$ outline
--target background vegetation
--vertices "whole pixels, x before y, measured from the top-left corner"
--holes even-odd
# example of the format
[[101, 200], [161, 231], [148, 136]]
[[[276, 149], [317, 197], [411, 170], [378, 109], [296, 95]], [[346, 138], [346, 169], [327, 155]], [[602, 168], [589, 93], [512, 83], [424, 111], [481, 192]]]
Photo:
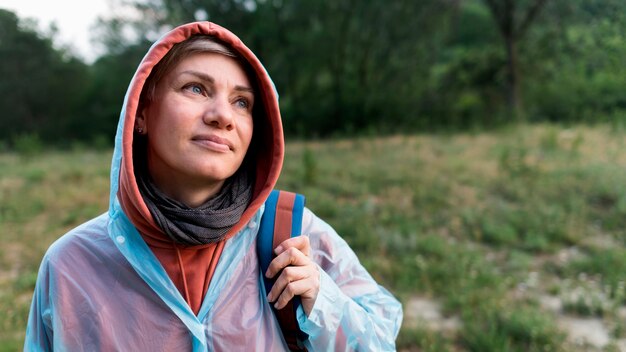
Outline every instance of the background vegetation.
[[[535, 125], [477, 133], [400, 135], [382, 138], [354, 138], [320, 142], [289, 142], [285, 165], [279, 187], [305, 193], [308, 206], [331, 224], [346, 239], [375, 278], [403, 301], [405, 316], [398, 343], [401, 350], [498, 352], [505, 351], [625, 351], [626, 343], [626, 172], [625, 133], [604, 126], [563, 128], [556, 125]], [[0, 155], [0, 352], [21, 350], [30, 301], [40, 260], [48, 246], [66, 231], [107, 210], [111, 150], [93, 151], [83, 149], [32, 154], [5, 153]]]
[[626, 84], [626, 69], [622, 61], [626, 54], [626, 3], [620, 0], [422, 0], [367, 1], [347, 0], [323, 1], [293, 0], [111, 0], [117, 12], [99, 21], [93, 32], [94, 41], [103, 46], [105, 54], [91, 64], [82, 63], [68, 51], [51, 45], [55, 33], [40, 33], [32, 22], [19, 19], [10, 11], [0, 10], [0, 112], [0, 138], [6, 147], [13, 147], [24, 136], [64, 146], [76, 141], [103, 146], [110, 143], [126, 88], [137, 65], [152, 41], [174, 25], [198, 19], [209, 19], [232, 29], [257, 53], [274, 79], [280, 95], [286, 130], [290, 136], [311, 137], [346, 136], [383, 133], [491, 128], [518, 121], [589, 122], [609, 121], [620, 124], [626, 119], [626, 99], [622, 93]]
[[17, 18], [12, 12], [0, 9], [0, 252], [0, 351], [20, 350], [37, 269], [44, 251], [59, 235], [107, 209], [111, 145], [124, 93], [134, 70], [152, 41], [174, 25], [196, 19], [209, 19], [233, 30], [260, 56], [278, 87], [288, 140], [286, 165], [278, 187], [307, 194], [307, 204], [343, 235], [375, 277], [403, 301], [406, 317], [397, 343], [402, 351], [626, 351], [626, 152], [626, 71], [626, 2], [618, 0], [429, 0], [418, 1], [192, 0], [114, 0], [118, 13], [100, 20], [93, 37], [107, 50], [93, 64], [80, 61], [68, 50], [53, 46], [54, 32], [42, 33], [32, 21]]

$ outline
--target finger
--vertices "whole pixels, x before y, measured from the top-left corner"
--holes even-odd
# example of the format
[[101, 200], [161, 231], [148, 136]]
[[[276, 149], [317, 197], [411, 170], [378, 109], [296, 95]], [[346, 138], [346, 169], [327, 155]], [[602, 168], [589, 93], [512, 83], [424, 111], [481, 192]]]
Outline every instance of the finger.
[[270, 262], [268, 269], [265, 274], [267, 278], [271, 278], [275, 276], [279, 271], [286, 267], [291, 265], [300, 266], [306, 265], [311, 262], [309, 258], [302, 253], [301, 251], [294, 247], [289, 248], [284, 251]]
[[301, 266], [300, 267], [294, 266], [290, 266], [283, 269], [281, 273], [273, 285], [267, 297], [269, 302], [273, 302], [281, 293], [289, 283], [300, 280], [305, 279], [310, 276], [312, 272], [309, 268]]
[[294, 281], [289, 283], [282, 292], [274, 305], [275, 309], [280, 309], [284, 308], [287, 304], [294, 296], [298, 295], [302, 295], [310, 290], [311, 286], [308, 280], [300, 280]]
[[308, 257], [310, 253], [310, 241], [309, 237], [305, 235], [300, 235], [302, 236], [292, 237], [284, 241], [276, 247], [274, 251], [277, 255], [290, 248], [297, 248]]

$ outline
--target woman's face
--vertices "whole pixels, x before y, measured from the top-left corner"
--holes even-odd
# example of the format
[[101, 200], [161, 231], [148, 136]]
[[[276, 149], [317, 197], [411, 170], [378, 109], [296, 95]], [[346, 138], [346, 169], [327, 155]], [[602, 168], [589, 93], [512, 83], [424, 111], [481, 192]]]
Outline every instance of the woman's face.
[[199, 192], [200, 198], [208, 198], [220, 189], [225, 179], [233, 175], [242, 163], [251, 141], [253, 130], [252, 108], [254, 103], [254, 96], [250, 82], [245, 72], [237, 61], [230, 57], [215, 53], [197, 53], [189, 56], [181, 61], [157, 84], [153, 101], [144, 108], [137, 117], [138, 122], [144, 124], [148, 139], [148, 167], [151, 175], [157, 186], [168, 195], [184, 202], [189, 192]]

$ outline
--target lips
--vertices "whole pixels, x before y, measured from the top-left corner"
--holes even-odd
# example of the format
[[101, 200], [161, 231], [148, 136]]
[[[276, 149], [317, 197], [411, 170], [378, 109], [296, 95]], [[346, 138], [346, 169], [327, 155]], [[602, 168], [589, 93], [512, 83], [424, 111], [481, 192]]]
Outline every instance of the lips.
[[233, 144], [228, 140], [214, 135], [197, 135], [192, 138], [192, 141], [202, 145], [210, 149], [214, 149], [218, 151], [232, 151], [234, 148]]

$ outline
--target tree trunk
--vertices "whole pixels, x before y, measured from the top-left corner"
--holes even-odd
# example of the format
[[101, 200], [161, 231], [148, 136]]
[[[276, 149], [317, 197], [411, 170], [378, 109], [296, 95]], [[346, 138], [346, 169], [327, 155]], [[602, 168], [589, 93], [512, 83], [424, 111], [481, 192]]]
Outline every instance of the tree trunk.
[[520, 120], [524, 118], [521, 95], [519, 84], [520, 79], [519, 74], [517, 50], [517, 45], [522, 39], [528, 28], [538, 15], [548, 0], [534, 0], [527, 8], [523, 16], [515, 0], [482, 0], [488, 8], [503, 39], [506, 51], [506, 79], [505, 86], [508, 111], [512, 120]]
[[504, 38], [506, 49], [506, 62], [507, 60], [506, 79], [507, 105], [510, 116], [513, 120], [517, 120], [522, 117], [520, 113], [521, 105], [519, 94], [519, 77], [517, 51], [517, 44], [514, 35], [509, 35]]

